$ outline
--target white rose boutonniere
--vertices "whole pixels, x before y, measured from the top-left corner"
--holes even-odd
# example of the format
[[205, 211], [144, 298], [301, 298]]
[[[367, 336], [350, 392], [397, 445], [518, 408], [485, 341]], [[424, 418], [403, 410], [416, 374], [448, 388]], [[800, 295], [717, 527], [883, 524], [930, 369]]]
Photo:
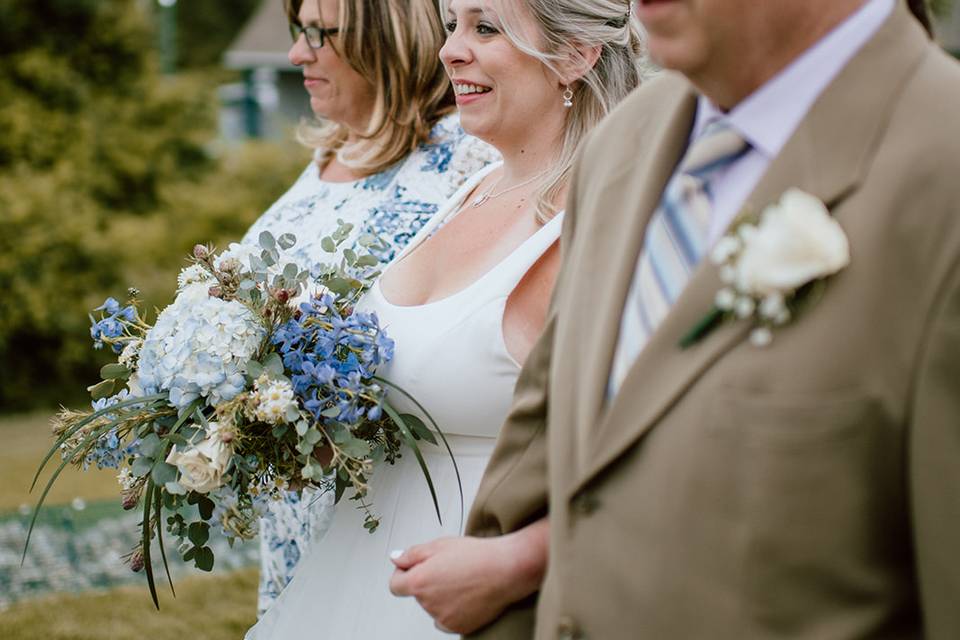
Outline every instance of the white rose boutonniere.
[[208, 437], [187, 450], [180, 452], [175, 444], [167, 457], [166, 462], [177, 467], [180, 473], [179, 484], [186, 489], [202, 493], [208, 493], [220, 487], [223, 483], [223, 478], [233, 454], [232, 446], [229, 442], [228, 430], [222, 429], [217, 422], [210, 422]]
[[713, 309], [680, 341], [683, 348], [691, 346], [726, 319], [735, 318], [742, 319], [753, 318], [756, 326], [751, 334], [751, 342], [758, 346], [766, 346], [772, 339], [772, 328], [787, 323], [792, 318], [801, 299], [808, 295], [812, 287], [847, 266], [850, 262], [849, 243], [842, 229], [819, 199], [798, 189], [791, 189], [785, 192], [778, 203], [768, 206], [755, 221], [743, 216], [713, 248], [710, 258], [720, 269], [720, 276], [725, 286], [717, 293]]

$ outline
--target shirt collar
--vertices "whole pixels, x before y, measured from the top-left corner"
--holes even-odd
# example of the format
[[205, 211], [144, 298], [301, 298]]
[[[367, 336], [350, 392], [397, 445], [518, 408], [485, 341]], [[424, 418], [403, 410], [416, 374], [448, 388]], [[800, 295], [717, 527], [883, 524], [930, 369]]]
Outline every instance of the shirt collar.
[[706, 126], [715, 120], [723, 118], [749, 142], [755, 150], [769, 159], [776, 157], [822, 92], [853, 57], [870, 39], [893, 11], [897, 0], [866, 0], [863, 6], [739, 104], [726, 114], [701, 94], [691, 139], [698, 137]]

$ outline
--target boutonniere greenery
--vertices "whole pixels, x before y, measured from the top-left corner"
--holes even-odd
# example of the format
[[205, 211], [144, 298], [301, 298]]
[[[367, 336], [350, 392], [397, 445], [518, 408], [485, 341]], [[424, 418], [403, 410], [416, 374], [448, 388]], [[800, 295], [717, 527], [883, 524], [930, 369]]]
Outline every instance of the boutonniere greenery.
[[850, 263], [849, 243], [844, 231], [819, 199], [798, 189], [790, 189], [782, 195], [780, 201], [767, 207], [758, 215], [749, 211], [742, 212], [725, 236], [718, 241], [711, 251], [710, 260], [719, 267], [723, 286], [716, 294], [713, 307], [681, 340], [680, 346], [686, 348], [696, 343], [722, 323], [729, 320], [752, 320], [754, 326], [749, 339], [755, 346], [766, 346], [772, 341], [774, 328], [789, 323], [802, 306], [819, 297], [827, 277], [840, 271]]

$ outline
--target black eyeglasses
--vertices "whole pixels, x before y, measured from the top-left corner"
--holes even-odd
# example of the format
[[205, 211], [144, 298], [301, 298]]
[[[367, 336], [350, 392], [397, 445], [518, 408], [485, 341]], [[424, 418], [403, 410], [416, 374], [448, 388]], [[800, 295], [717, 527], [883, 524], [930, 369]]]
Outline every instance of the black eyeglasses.
[[308, 45], [313, 49], [319, 49], [323, 47], [326, 39], [330, 36], [337, 34], [340, 30], [337, 28], [322, 28], [314, 26], [302, 26], [290, 21], [289, 26], [290, 35], [294, 42], [298, 41], [301, 34], [305, 35]]

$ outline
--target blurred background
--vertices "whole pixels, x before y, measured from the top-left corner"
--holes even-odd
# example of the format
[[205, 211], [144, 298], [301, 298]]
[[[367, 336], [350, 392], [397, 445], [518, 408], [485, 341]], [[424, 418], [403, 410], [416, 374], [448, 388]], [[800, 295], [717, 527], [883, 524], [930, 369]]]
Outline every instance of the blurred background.
[[293, 127], [310, 111], [300, 74], [285, 58], [290, 41], [281, 0], [0, 0], [0, 444], [0, 639], [25, 640], [161, 638], [238, 639], [255, 618], [257, 544], [229, 546], [216, 541], [217, 566], [211, 576], [183, 566], [173, 566], [178, 597], [161, 590], [161, 613], [154, 612], [142, 573], [132, 574], [122, 559], [136, 544], [136, 517], [121, 511], [115, 472], [65, 472], [47, 502], [23, 566], [19, 563], [27, 525], [37, 495], [26, 492], [40, 458], [52, 443], [48, 418], [59, 405], [81, 406], [90, 401], [84, 387], [96, 381], [107, 354], [91, 350], [87, 313], [109, 295], [122, 299], [130, 285], [140, 288], [148, 308], [168, 303], [188, 251], [197, 242], [212, 242], [221, 247], [239, 238], [252, 221], [289, 187], [306, 165], [310, 154], [293, 140]]
[[[161, 612], [154, 612], [142, 574], [132, 574], [121, 559], [135, 546], [136, 518], [119, 509], [117, 481], [112, 472], [65, 473], [51, 494], [22, 567], [19, 558], [36, 494], [26, 492], [37, 464], [51, 443], [49, 417], [59, 405], [82, 407], [89, 399], [84, 388], [95, 381], [108, 354], [92, 351], [86, 314], [107, 296], [123, 297], [128, 286], [137, 286], [150, 308], [168, 303], [187, 253], [196, 242], [213, 242], [221, 247], [239, 238], [252, 221], [292, 183], [310, 157], [293, 139], [292, 130], [309, 109], [299, 72], [286, 61], [289, 38], [281, 0], [0, 0], [0, 444], [0, 638], [14, 640], [159, 639], [189, 636], [197, 640], [237, 639], [255, 618], [257, 543], [229, 547], [216, 541], [217, 566], [211, 575], [174, 565], [178, 598], [161, 590]], [[939, 40], [951, 52], [960, 54], [960, 3], [934, 0]]]

